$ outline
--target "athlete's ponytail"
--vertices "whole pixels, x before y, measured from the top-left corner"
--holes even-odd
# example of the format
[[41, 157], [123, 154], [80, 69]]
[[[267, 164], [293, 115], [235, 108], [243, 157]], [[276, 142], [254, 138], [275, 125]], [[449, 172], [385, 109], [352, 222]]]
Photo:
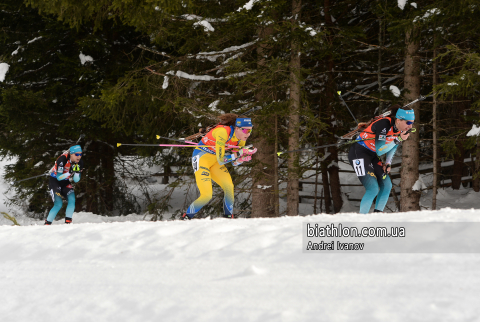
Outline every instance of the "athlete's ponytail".
[[226, 113], [228, 114], [223, 114], [219, 116], [218, 115], [219, 124], [221, 125], [230, 126], [234, 126], [235, 124], [236, 119], [239, 117], [237, 114], [231, 113]]

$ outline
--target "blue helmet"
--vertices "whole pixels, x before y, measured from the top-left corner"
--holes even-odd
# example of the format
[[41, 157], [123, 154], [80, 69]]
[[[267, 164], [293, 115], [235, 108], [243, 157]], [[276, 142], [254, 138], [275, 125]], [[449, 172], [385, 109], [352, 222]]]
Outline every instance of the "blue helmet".
[[80, 145], [76, 145], [71, 147], [70, 148], [69, 150], [70, 154], [82, 152], [82, 149]]
[[252, 118], [236, 118], [235, 126], [238, 127], [253, 127], [253, 125], [251, 119]]
[[395, 117], [398, 119], [403, 120], [410, 121], [414, 121], [415, 119], [415, 114], [413, 109], [409, 109], [407, 110], [400, 108], [399, 108], [397, 112]]

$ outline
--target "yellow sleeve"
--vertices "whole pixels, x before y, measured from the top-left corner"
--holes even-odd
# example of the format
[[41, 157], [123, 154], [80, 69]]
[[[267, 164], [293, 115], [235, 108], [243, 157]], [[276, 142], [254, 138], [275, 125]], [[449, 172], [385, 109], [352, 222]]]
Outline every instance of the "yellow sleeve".
[[213, 129], [212, 135], [216, 140], [216, 142], [215, 147], [217, 160], [220, 165], [224, 164], [225, 149], [225, 145], [229, 136], [225, 128], [218, 128], [214, 130]]

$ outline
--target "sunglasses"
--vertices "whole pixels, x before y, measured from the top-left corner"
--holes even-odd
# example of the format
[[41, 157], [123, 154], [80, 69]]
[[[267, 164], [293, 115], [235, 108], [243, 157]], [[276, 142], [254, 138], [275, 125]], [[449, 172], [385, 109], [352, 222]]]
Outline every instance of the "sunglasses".
[[254, 129], [248, 129], [240, 128], [241, 130], [244, 134], [248, 134], [252, 133], [252, 130]]
[[406, 121], [407, 126], [408, 125], [411, 125], [415, 122], [411, 121]]
[[82, 156], [82, 153], [74, 153], [74, 155], [78, 157], [78, 156]]

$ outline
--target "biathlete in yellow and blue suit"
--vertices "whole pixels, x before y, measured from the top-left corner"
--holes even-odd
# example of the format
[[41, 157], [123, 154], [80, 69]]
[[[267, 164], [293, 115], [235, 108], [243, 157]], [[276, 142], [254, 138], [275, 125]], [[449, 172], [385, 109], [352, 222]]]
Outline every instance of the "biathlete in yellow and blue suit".
[[[360, 214], [367, 214], [376, 196], [376, 200], [374, 212], [383, 212], [385, 206], [388, 200], [390, 192], [392, 188], [392, 183], [388, 173], [390, 172], [392, 159], [399, 144], [408, 138], [415, 119], [414, 109], [402, 109], [398, 104], [391, 107], [391, 112], [390, 116], [380, 118], [372, 123], [364, 130], [359, 135], [356, 143], [352, 144], [348, 155], [349, 161], [355, 171], [358, 178], [366, 189], [360, 205]], [[386, 160], [383, 164], [379, 157], [386, 154]]]
[[[200, 195], [189, 207], [187, 211], [183, 214], [182, 219], [192, 219], [212, 198], [212, 180], [218, 184], [224, 191], [224, 199], [223, 206], [225, 218], [233, 218], [234, 191], [234, 186], [228, 170], [225, 165], [231, 163], [235, 166], [251, 160], [251, 156], [258, 150], [245, 148], [245, 143], [252, 131], [253, 126], [250, 118], [242, 117], [232, 113], [222, 115], [220, 124], [206, 134], [192, 154], [192, 165], [194, 170], [196, 182]], [[232, 145], [239, 148], [231, 149]], [[228, 149], [232, 152], [227, 154]]]

